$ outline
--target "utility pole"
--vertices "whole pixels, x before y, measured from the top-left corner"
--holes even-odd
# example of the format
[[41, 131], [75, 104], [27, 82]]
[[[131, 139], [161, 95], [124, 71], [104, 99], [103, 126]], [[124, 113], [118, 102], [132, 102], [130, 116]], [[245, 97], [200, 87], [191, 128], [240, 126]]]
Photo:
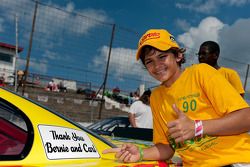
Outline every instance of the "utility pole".
[[106, 69], [103, 85], [103, 90], [102, 95], [101, 102], [99, 110], [99, 114], [98, 119], [101, 119], [101, 114], [103, 106], [104, 99], [104, 95], [106, 87], [106, 83], [108, 75], [108, 72], [110, 60], [111, 53], [113, 40], [114, 39], [115, 25], [116, 24], [113, 24], [112, 33], [110, 43], [108, 57], [106, 68]]
[[26, 83], [28, 75], [29, 64], [31, 51], [32, 45], [33, 35], [35, 27], [36, 17], [38, 5], [38, 1], [36, 1], [35, 9], [33, 17], [32, 28], [32, 32], [31, 30], [29, 45], [27, 57], [26, 61], [26, 65], [24, 73], [24, 78], [22, 78], [23, 87], [22, 94], [23, 95], [24, 95]]
[[17, 83], [18, 85], [17, 81], [18, 83], [17, 71], [17, 67], [18, 53], [18, 17], [16, 14], [15, 18], [16, 32], [16, 44], [15, 53], [14, 64], [13, 62], [14, 66], [14, 85], [15, 83], [14, 87], [14, 91], [17, 92]]
[[248, 63], [247, 68], [245, 79], [244, 86], [244, 90], [246, 90], [247, 82], [249, 71], [249, 67], [250, 65]]

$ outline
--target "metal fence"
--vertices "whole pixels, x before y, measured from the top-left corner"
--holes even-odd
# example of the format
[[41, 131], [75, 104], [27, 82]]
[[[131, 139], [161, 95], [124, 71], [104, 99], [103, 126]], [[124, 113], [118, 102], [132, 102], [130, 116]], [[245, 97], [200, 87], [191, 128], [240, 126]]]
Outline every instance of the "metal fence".
[[[160, 84], [149, 76], [141, 64], [135, 61], [135, 55], [137, 43], [140, 36], [136, 31], [113, 24], [101, 13], [97, 14], [95, 18], [90, 18], [87, 14], [73, 12], [68, 9], [64, 9], [37, 1], [29, 0], [0, 0], [0, 42], [16, 45], [23, 48], [23, 51], [19, 53], [17, 58], [16, 69], [25, 71], [27, 75], [32, 74], [57, 78], [62, 78], [66, 80], [72, 80], [81, 83], [90, 83], [92, 89], [98, 90], [101, 88], [107, 90], [111, 90], [118, 85], [123, 94], [128, 94], [138, 89], [141, 84], [145, 84], [145, 88], [150, 88]], [[220, 64], [230, 67], [238, 71], [247, 93], [246, 98], [250, 100], [250, 87], [247, 70], [250, 65], [243, 63], [229, 60], [224, 58], [220, 58]], [[186, 66], [197, 63], [196, 50], [188, 47], [186, 56], [188, 60]]]

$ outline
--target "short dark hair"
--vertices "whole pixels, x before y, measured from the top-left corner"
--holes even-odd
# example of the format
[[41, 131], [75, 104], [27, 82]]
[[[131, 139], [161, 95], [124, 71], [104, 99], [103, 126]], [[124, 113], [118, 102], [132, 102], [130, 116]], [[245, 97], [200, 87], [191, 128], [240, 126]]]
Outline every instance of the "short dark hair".
[[[150, 54], [154, 54], [155, 51], [158, 50], [156, 51], [161, 51], [162, 53], [162, 51], [149, 45], [144, 46], [141, 50], [140, 59], [144, 66], [145, 66], [145, 55]], [[184, 64], [186, 60], [183, 52], [183, 49], [175, 48], [171, 48], [166, 51], [173, 53], [177, 58], [179, 52], [183, 53], [183, 57], [181, 61], [179, 62], [178, 63], [180, 67], [182, 63], [183, 64]]]
[[149, 89], [145, 91], [144, 92], [139, 99], [140, 100], [145, 104], [149, 104], [149, 99], [151, 95], [151, 90]]
[[220, 49], [219, 44], [214, 41], [206, 41], [202, 43], [200, 47], [207, 47], [209, 52], [212, 53], [216, 53], [219, 57], [220, 51]]

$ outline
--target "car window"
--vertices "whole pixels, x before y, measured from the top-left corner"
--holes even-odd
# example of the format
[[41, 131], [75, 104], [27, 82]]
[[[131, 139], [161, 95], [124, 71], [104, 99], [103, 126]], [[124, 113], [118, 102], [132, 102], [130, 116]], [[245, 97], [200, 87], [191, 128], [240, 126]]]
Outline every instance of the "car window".
[[128, 120], [128, 118], [107, 118], [109, 119], [105, 119], [92, 124], [88, 126], [88, 129], [95, 130], [103, 131], [107, 131], [111, 132], [116, 127], [126, 127], [130, 126], [130, 124]]
[[28, 153], [31, 147], [31, 143], [33, 142], [33, 138], [32, 136], [33, 132], [29, 132], [28, 129], [32, 129], [30, 121], [25, 116], [20, 110], [11, 104], [4, 100], [0, 98], [0, 152], [0, 160], [11, 159], [23, 159]]
[[120, 120], [115, 120], [109, 123], [110, 124], [103, 125], [102, 130], [109, 131], [111, 132], [111, 130], [112, 132], [115, 127], [126, 127], [127, 125], [127, 124]]

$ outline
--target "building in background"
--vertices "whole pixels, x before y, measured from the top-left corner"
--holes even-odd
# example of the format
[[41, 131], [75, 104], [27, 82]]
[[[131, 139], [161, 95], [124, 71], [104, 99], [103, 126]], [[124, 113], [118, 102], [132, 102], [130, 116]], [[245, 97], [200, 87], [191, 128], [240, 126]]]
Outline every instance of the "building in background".
[[[0, 42], [0, 76], [4, 81], [5, 83], [12, 84], [14, 81], [15, 66], [16, 58], [16, 46], [9, 44]], [[22, 49], [24, 48], [18, 47], [18, 48], [18, 53], [24, 50]]]

